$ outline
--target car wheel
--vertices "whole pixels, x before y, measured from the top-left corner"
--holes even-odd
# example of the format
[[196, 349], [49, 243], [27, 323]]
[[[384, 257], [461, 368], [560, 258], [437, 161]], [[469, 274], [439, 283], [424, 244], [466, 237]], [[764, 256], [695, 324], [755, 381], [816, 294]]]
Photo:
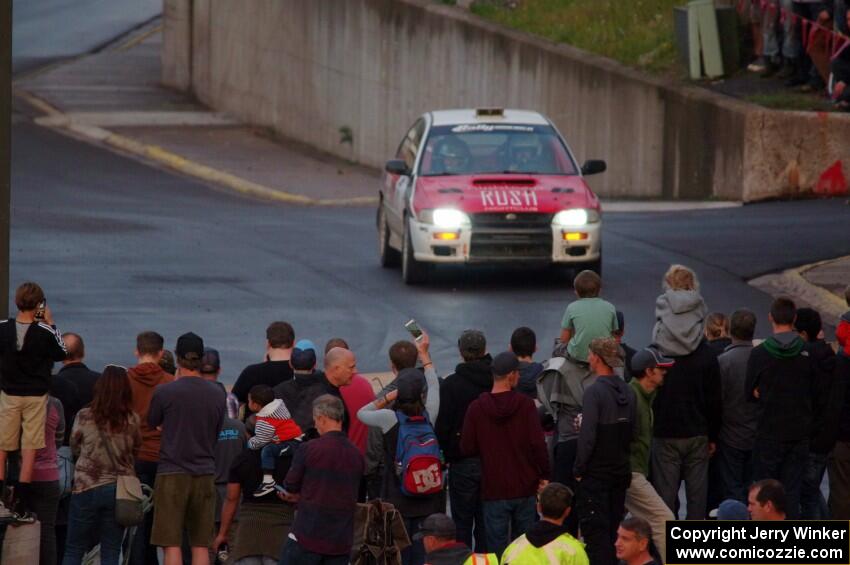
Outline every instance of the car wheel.
[[389, 243], [390, 235], [389, 227], [387, 223], [385, 213], [383, 208], [383, 204], [379, 204], [377, 216], [378, 247], [380, 265], [385, 268], [392, 268], [398, 266], [400, 262], [400, 253], [395, 249], [391, 247]]
[[405, 223], [402, 254], [402, 277], [404, 282], [409, 285], [422, 283], [426, 280], [428, 273], [428, 264], [415, 260], [410, 233], [410, 228], [406, 220]]

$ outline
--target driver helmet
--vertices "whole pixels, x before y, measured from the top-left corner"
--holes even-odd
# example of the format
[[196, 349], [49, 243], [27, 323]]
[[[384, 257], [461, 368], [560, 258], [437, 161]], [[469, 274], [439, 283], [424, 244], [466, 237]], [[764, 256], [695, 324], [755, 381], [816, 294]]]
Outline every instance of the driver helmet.
[[520, 164], [527, 163], [541, 154], [541, 146], [538, 137], [534, 135], [518, 135], [511, 140], [510, 149], [510, 153], [512, 162]]
[[438, 145], [435, 152], [437, 157], [441, 160], [446, 171], [451, 172], [458, 172], [466, 169], [470, 160], [470, 153], [466, 143], [454, 136], [449, 136]]

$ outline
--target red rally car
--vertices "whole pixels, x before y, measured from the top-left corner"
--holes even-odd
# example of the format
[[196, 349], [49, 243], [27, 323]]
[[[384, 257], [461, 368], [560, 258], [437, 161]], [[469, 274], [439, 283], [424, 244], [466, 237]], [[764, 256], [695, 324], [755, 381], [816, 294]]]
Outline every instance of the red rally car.
[[424, 282], [433, 263], [543, 263], [601, 270], [601, 213], [599, 201], [582, 176], [606, 171], [605, 161], [588, 160], [580, 168], [566, 142], [546, 116], [530, 111], [489, 108], [433, 111], [420, 116], [403, 138], [394, 159], [387, 162], [382, 180], [377, 217], [380, 263], [387, 268], [401, 264], [403, 280], [409, 284]]

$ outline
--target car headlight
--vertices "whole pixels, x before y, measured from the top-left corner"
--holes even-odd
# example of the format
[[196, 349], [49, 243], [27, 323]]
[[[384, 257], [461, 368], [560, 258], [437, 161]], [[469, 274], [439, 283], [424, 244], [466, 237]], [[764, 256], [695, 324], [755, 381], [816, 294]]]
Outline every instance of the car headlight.
[[421, 222], [434, 225], [436, 227], [446, 229], [458, 229], [463, 226], [470, 224], [470, 220], [467, 214], [455, 209], [443, 208], [429, 210], [423, 210], [419, 212], [418, 217]]
[[587, 224], [599, 222], [600, 216], [598, 210], [588, 209], [582, 209], [578, 208], [574, 209], [563, 210], [559, 212], [553, 217], [552, 224], [562, 226], [583, 226]]

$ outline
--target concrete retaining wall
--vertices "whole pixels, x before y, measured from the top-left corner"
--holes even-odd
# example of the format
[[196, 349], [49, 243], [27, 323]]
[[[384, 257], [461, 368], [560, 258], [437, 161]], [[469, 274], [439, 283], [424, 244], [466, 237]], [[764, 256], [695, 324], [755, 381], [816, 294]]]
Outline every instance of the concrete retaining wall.
[[[590, 180], [596, 192], [607, 197], [635, 197], [757, 199], [810, 188], [827, 164], [850, 157], [850, 119], [846, 116], [776, 112], [758, 108], [696, 88], [671, 85], [586, 52], [492, 25], [462, 10], [421, 0], [276, 0], [166, 0], [163, 82], [181, 89], [191, 88], [202, 102], [248, 122], [273, 128], [283, 135], [349, 159], [378, 167], [393, 154], [402, 135], [420, 114], [430, 109], [495, 105], [539, 110], [549, 116], [565, 135], [579, 159], [600, 158], [608, 160], [609, 171]], [[340, 143], [342, 127], [353, 131], [353, 145]]]

